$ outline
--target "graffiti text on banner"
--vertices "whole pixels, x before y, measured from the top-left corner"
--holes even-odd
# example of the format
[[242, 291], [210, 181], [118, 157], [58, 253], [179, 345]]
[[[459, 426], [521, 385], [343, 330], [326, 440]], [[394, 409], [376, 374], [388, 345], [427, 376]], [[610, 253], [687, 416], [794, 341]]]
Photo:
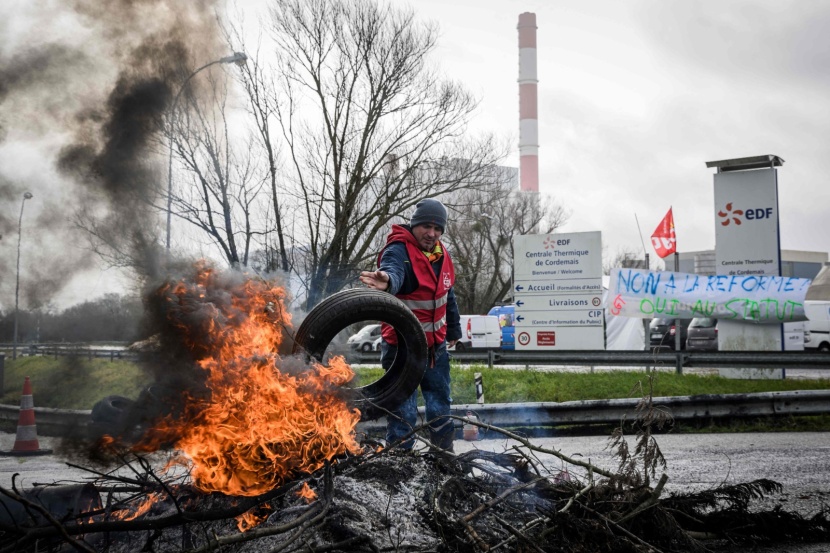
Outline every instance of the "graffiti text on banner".
[[777, 323], [806, 320], [803, 304], [811, 280], [807, 279], [766, 275], [703, 275], [668, 272], [658, 272], [618, 268], [611, 271], [607, 307], [612, 314], [640, 318], [665, 317], [681, 318], [710, 317], [728, 320], [744, 320], [759, 323]]

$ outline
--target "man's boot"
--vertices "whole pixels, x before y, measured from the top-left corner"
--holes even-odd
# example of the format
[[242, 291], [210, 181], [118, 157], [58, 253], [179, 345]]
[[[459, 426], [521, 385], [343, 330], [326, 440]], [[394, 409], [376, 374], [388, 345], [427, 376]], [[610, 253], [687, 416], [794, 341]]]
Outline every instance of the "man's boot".
[[454, 429], [451, 428], [448, 432], [444, 432], [440, 434], [430, 431], [430, 441], [433, 447], [439, 449], [452, 453], [454, 450]]

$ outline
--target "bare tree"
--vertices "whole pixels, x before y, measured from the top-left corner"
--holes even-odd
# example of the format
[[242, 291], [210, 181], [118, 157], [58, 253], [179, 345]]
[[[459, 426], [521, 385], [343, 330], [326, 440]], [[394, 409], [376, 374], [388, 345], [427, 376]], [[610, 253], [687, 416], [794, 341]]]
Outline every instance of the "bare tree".
[[208, 78], [208, 89], [199, 94], [184, 90], [182, 105], [175, 114], [171, 114], [169, 131], [172, 135], [174, 153], [186, 168], [186, 177], [178, 179], [172, 198], [175, 214], [205, 233], [231, 266], [247, 265], [254, 237], [265, 234], [263, 213], [267, 210], [263, 193], [268, 178], [257, 162], [260, 142], [249, 135], [235, 141], [230, 136], [228, 93], [225, 83]]
[[[261, 249], [258, 250], [256, 263], [260, 271], [267, 272], [278, 270], [289, 273], [293, 267], [289, 252], [288, 230], [285, 225], [288, 217], [284, 195], [281, 190], [280, 161], [280, 142], [279, 129], [274, 123], [277, 112], [278, 95], [275, 88], [275, 69], [265, 61], [262, 51], [262, 37], [260, 36], [253, 47], [246, 42], [245, 33], [240, 30], [241, 26], [231, 24], [223, 28], [226, 41], [249, 54], [248, 62], [241, 67], [242, 75], [241, 81], [247, 96], [246, 108], [252, 122], [267, 164], [267, 178], [270, 195], [270, 210], [267, 220], [272, 221], [273, 226], [266, 229]], [[235, 17], [241, 22], [245, 15], [240, 11]]]
[[[603, 263], [603, 274], [609, 275], [613, 268], [624, 268], [647, 269], [646, 263], [644, 255], [633, 249], [626, 247], [621, 247], [616, 252], [613, 257], [605, 259]], [[648, 265], [654, 265], [656, 261], [652, 258]], [[658, 267], [662, 264], [657, 257], [657, 263]]]
[[469, 191], [462, 194], [454, 205], [456, 212], [451, 219], [447, 233], [443, 238], [451, 252], [456, 268], [455, 294], [462, 313], [484, 314], [494, 305], [509, 298], [512, 282], [513, 252], [513, 236], [528, 234], [546, 234], [554, 232], [567, 221], [568, 215], [562, 206], [558, 205], [550, 198], [542, 197], [538, 194], [517, 191], [514, 180], [502, 172], [500, 184], [481, 191]]
[[[281, 267], [292, 266], [307, 288], [307, 306], [314, 306], [320, 299], [355, 281], [358, 270], [373, 263], [379, 240], [391, 219], [409, 212], [420, 199], [491, 185], [493, 164], [505, 153], [491, 137], [475, 141], [466, 139], [466, 126], [478, 102], [457, 83], [447, 81], [428, 63], [438, 35], [434, 25], [417, 21], [413, 12], [370, 0], [275, 0], [271, 7], [270, 33], [276, 57], [274, 71], [268, 71], [257, 49], [243, 78], [260, 139], [267, 144], [274, 223]], [[276, 152], [282, 152], [286, 163], [278, 168]], [[294, 217], [290, 227], [284, 223], [286, 213]], [[241, 33], [230, 32], [231, 40], [240, 40]]]

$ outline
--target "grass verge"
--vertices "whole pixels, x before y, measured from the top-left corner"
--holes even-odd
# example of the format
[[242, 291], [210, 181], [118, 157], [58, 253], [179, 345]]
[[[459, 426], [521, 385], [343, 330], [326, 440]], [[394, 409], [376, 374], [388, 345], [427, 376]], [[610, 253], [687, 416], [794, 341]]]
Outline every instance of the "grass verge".
[[[605, 371], [593, 373], [560, 372], [490, 368], [485, 365], [462, 365], [453, 363], [451, 367], [452, 395], [454, 404], [471, 404], [476, 402], [474, 373], [482, 373], [485, 403], [549, 402], [633, 398], [643, 397], [648, 385], [648, 375], [643, 371]], [[802, 390], [830, 389], [830, 379], [751, 380], [731, 379], [713, 375], [680, 375], [670, 371], [655, 372], [653, 397], [690, 396], [708, 394], [739, 394]], [[815, 416], [702, 419], [698, 421], [675, 421], [670, 432], [690, 433], [796, 431], [830, 431], [830, 415]], [[557, 435], [609, 435], [614, 428], [610, 425], [581, 425], [572, 427], [562, 426], [556, 428]], [[382, 368], [358, 368], [355, 385], [361, 386], [378, 379], [383, 373]], [[547, 436], [549, 429], [524, 429], [529, 436], [537, 430]], [[424, 403], [419, 395], [419, 405]]]
[[95, 402], [108, 395], [121, 395], [135, 399], [141, 389], [150, 382], [149, 377], [134, 363], [122, 360], [94, 359], [90, 360], [82, 357], [60, 357], [56, 359], [48, 357], [30, 356], [12, 360], [6, 357], [2, 394], [0, 404], [15, 405], [19, 404], [24, 378], [29, 375], [33, 390], [33, 399], [36, 407], [47, 407], [67, 409], [91, 409]]
[[[454, 404], [476, 403], [474, 372], [482, 373], [485, 402], [490, 403], [542, 402], [561, 402], [583, 400], [617, 399], [643, 396], [642, 386], [646, 386], [647, 376], [646, 372], [623, 371], [606, 371], [591, 373], [558, 372], [489, 368], [485, 365], [461, 365], [453, 364], [451, 368], [452, 396]], [[730, 379], [712, 375], [681, 375], [669, 371], [656, 373], [654, 385], [654, 397], [710, 394], [735, 394], [799, 390], [830, 389], [830, 380], [746, 380]], [[357, 385], [364, 385], [378, 379], [383, 373], [381, 368], [357, 368]]]

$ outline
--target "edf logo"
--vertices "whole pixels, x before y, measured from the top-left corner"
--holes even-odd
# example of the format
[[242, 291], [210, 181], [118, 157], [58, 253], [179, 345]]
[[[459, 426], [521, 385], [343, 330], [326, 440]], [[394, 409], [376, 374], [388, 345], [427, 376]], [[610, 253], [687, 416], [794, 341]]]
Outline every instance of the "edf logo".
[[549, 235], [544, 239], [543, 245], [545, 250], [551, 249], [555, 249], [556, 245], [560, 246], [564, 246], [569, 245], [571, 239], [555, 239]]
[[755, 220], [768, 219], [772, 219], [773, 208], [769, 207], [765, 208], [751, 208], [746, 210], [734, 209], [731, 201], [725, 205], [725, 210], [718, 211], [718, 215], [721, 219], [721, 226], [727, 226], [731, 223], [738, 225], [742, 224], [741, 215], [748, 221]]

